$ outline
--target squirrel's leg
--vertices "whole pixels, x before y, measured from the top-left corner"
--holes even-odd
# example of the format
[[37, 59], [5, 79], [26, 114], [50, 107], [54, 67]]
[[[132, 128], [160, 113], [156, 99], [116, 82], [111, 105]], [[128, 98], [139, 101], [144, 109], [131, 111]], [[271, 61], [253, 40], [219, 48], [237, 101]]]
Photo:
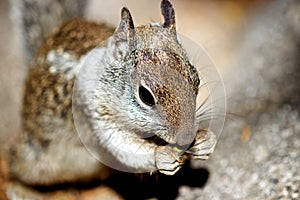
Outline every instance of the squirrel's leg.
[[117, 131], [112, 130], [100, 133], [101, 141], [106, 141], [104, 145], [109, 149], [113, 149], [112, 153], [116, 159], [130, 168], [135, 169], [139, 172], [153, 172], [158, 170], [162, 173], [169, 175], [173, 175], [181, 168], [182, 162], [181, 155], [170, 146], [159, 146], [146, 140], [139, 137], [133, 133], [122, 131], [123, 130]]
[[35, 138], [30, 135], [26, 134], [19, 138], [20, 141], [11, 148], [10, 165], [10, 171], [12, 172], [12, 176], [28, 184], [35, 185], [51, 185], [65, 182], [84, 181], [95, 178], [96, 177], [103, 178], [102, 176], [105, 172], [105, 167], [99, 163], [96, 159], [89, 155], [85, 148], [81, 145], [80, 141], [69, 141], [75, 139], [71, 138], [58, 137], [54, 139], [49, 143], [44, 140]]

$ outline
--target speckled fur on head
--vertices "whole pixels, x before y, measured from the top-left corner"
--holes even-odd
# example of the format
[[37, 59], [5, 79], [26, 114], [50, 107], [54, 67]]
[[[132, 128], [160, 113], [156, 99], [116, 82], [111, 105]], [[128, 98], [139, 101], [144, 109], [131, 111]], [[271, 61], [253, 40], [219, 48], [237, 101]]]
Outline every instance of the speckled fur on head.
[[[151, 90], [151, 92], [156, 100], [156, 107], [151, 110], [161, 113], [151, 117], [158, 117], [164, 128], [168, 130], [168, 134], [159, 131], [154, 133], [170, 143], [177, 143], [181, 145], [191, 144], [195, 135], [195, 103], [200, 82], [197, 71], [189, 61], [185, 51], [178, 40], [175, 25], [175, 15], [174, 10], [169, 1], [164, 0], [161, 4], [161, 10], [164, 17], [164, 24], [149, 24], [137, 27], [134, 26], [130, 13], [127, 9], [122, 9], [122, 20], [115, 34], [116, 39], [127, 44], [127, 59], [133, 59], [133, 65], [130, 70], [133, 91], [138, 101], [139, 97], [139, 87], [142, 85]], [[156, 108], [160, 106], [159, 110]]]

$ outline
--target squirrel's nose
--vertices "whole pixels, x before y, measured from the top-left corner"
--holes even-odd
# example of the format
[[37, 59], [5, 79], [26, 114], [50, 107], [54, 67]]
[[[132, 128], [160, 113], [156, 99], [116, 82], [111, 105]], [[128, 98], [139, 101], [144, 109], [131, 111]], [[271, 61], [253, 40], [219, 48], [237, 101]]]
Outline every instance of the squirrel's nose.
[[183, 147], [183, 148], [187, 147], [187, 148], [191, 145], [194, 140], [196, 135], [196, 131], [192, 129], [187, 129], [181, 128], [183, 129], [178, 131], [176, 139], [176, 143], [179, 147]]

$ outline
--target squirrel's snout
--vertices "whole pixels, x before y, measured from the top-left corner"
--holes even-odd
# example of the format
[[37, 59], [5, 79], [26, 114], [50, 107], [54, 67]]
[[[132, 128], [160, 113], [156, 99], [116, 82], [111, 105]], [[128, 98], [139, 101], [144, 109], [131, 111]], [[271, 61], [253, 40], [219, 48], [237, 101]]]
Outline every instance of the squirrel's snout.
[[176, 137], [176, 143], [178, 146], [183, 147], [183, 148], [187, 146], [188, 147], [192, 144], [194, 140], [196, 135], [196, 131], [187, 129], [183, 129], [182, 127], [182, 130], [178, 132], [178, 133]]

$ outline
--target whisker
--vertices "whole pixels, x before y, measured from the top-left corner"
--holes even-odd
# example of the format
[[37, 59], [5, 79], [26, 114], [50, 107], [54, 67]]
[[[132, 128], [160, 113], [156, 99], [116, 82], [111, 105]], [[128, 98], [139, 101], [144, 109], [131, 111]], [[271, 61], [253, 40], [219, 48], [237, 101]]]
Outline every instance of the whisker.
[[204, 71], [205, 70], [209, 69], [215, 65], [212, 64], [205, 64], [207, 65], [202, 65], [198, 67], [195, 68], [200, 72]]
[[204, 115], [196, 116], [196, 119], [200, 122], [198, 123], [204, 122], [206, 121], [215, 119], [220, 117], [221, 118], [225, 118], [226, 122], [228, 120], [237, 120], [237, 118], [242, 118], [242, 116], [237, 115], [233, 113], [228, 112], [224, 113], [218, 113], [210, 112], [212, 113], [208, 113]]
[[201, 104], [197, 106], [199, 107], [196, 109], [198, 109], [202, 106], [207, 103], [211, 96], [210, 95], [207, 95], [207, 97], [199, 103]]
[[223, 113], [222, 110], [224, 109], [220, 108], [219, 107], [219, 110], [217, 106], [212, 106], [210, 107], [206, 107], [205, 109], [201, 110], [201, 112], [196, 113], [196, 116], [201, 116], [209, 114], [219, 114], [217, 113], [221, 114], [224, 113], [226, 114], [225, 110]]
[[204, 106], [196, 112], [196, 116], [202, 116], [206, 115], [211, 112], [214, 112], [215, 111], [211, 105], [207, 105], [207, 106], [204, 107]]
[[223, 115], [218, 115], [212, 114], [214, 115], [204, 116], [200, 118], [197, 118], [198, 121], [201, 122], [205, 120], [211, 120], [225, 117], [227, 116]]
[[209, 85], [208, 84], [208, 82], [203, 82], [205, 83], [201, 83], [199, 87], [199, 90], [203, 88], [202, 87]]
[[201, 113], [205, 112], [210, 109], [210, 110], [213, 109], [212, 105], [210, 104], [206, 104], [205, 106], [205, 101], [203, 104], [199, 106], [196, 110], [196, 113], [199, 113], [197, 112]]

